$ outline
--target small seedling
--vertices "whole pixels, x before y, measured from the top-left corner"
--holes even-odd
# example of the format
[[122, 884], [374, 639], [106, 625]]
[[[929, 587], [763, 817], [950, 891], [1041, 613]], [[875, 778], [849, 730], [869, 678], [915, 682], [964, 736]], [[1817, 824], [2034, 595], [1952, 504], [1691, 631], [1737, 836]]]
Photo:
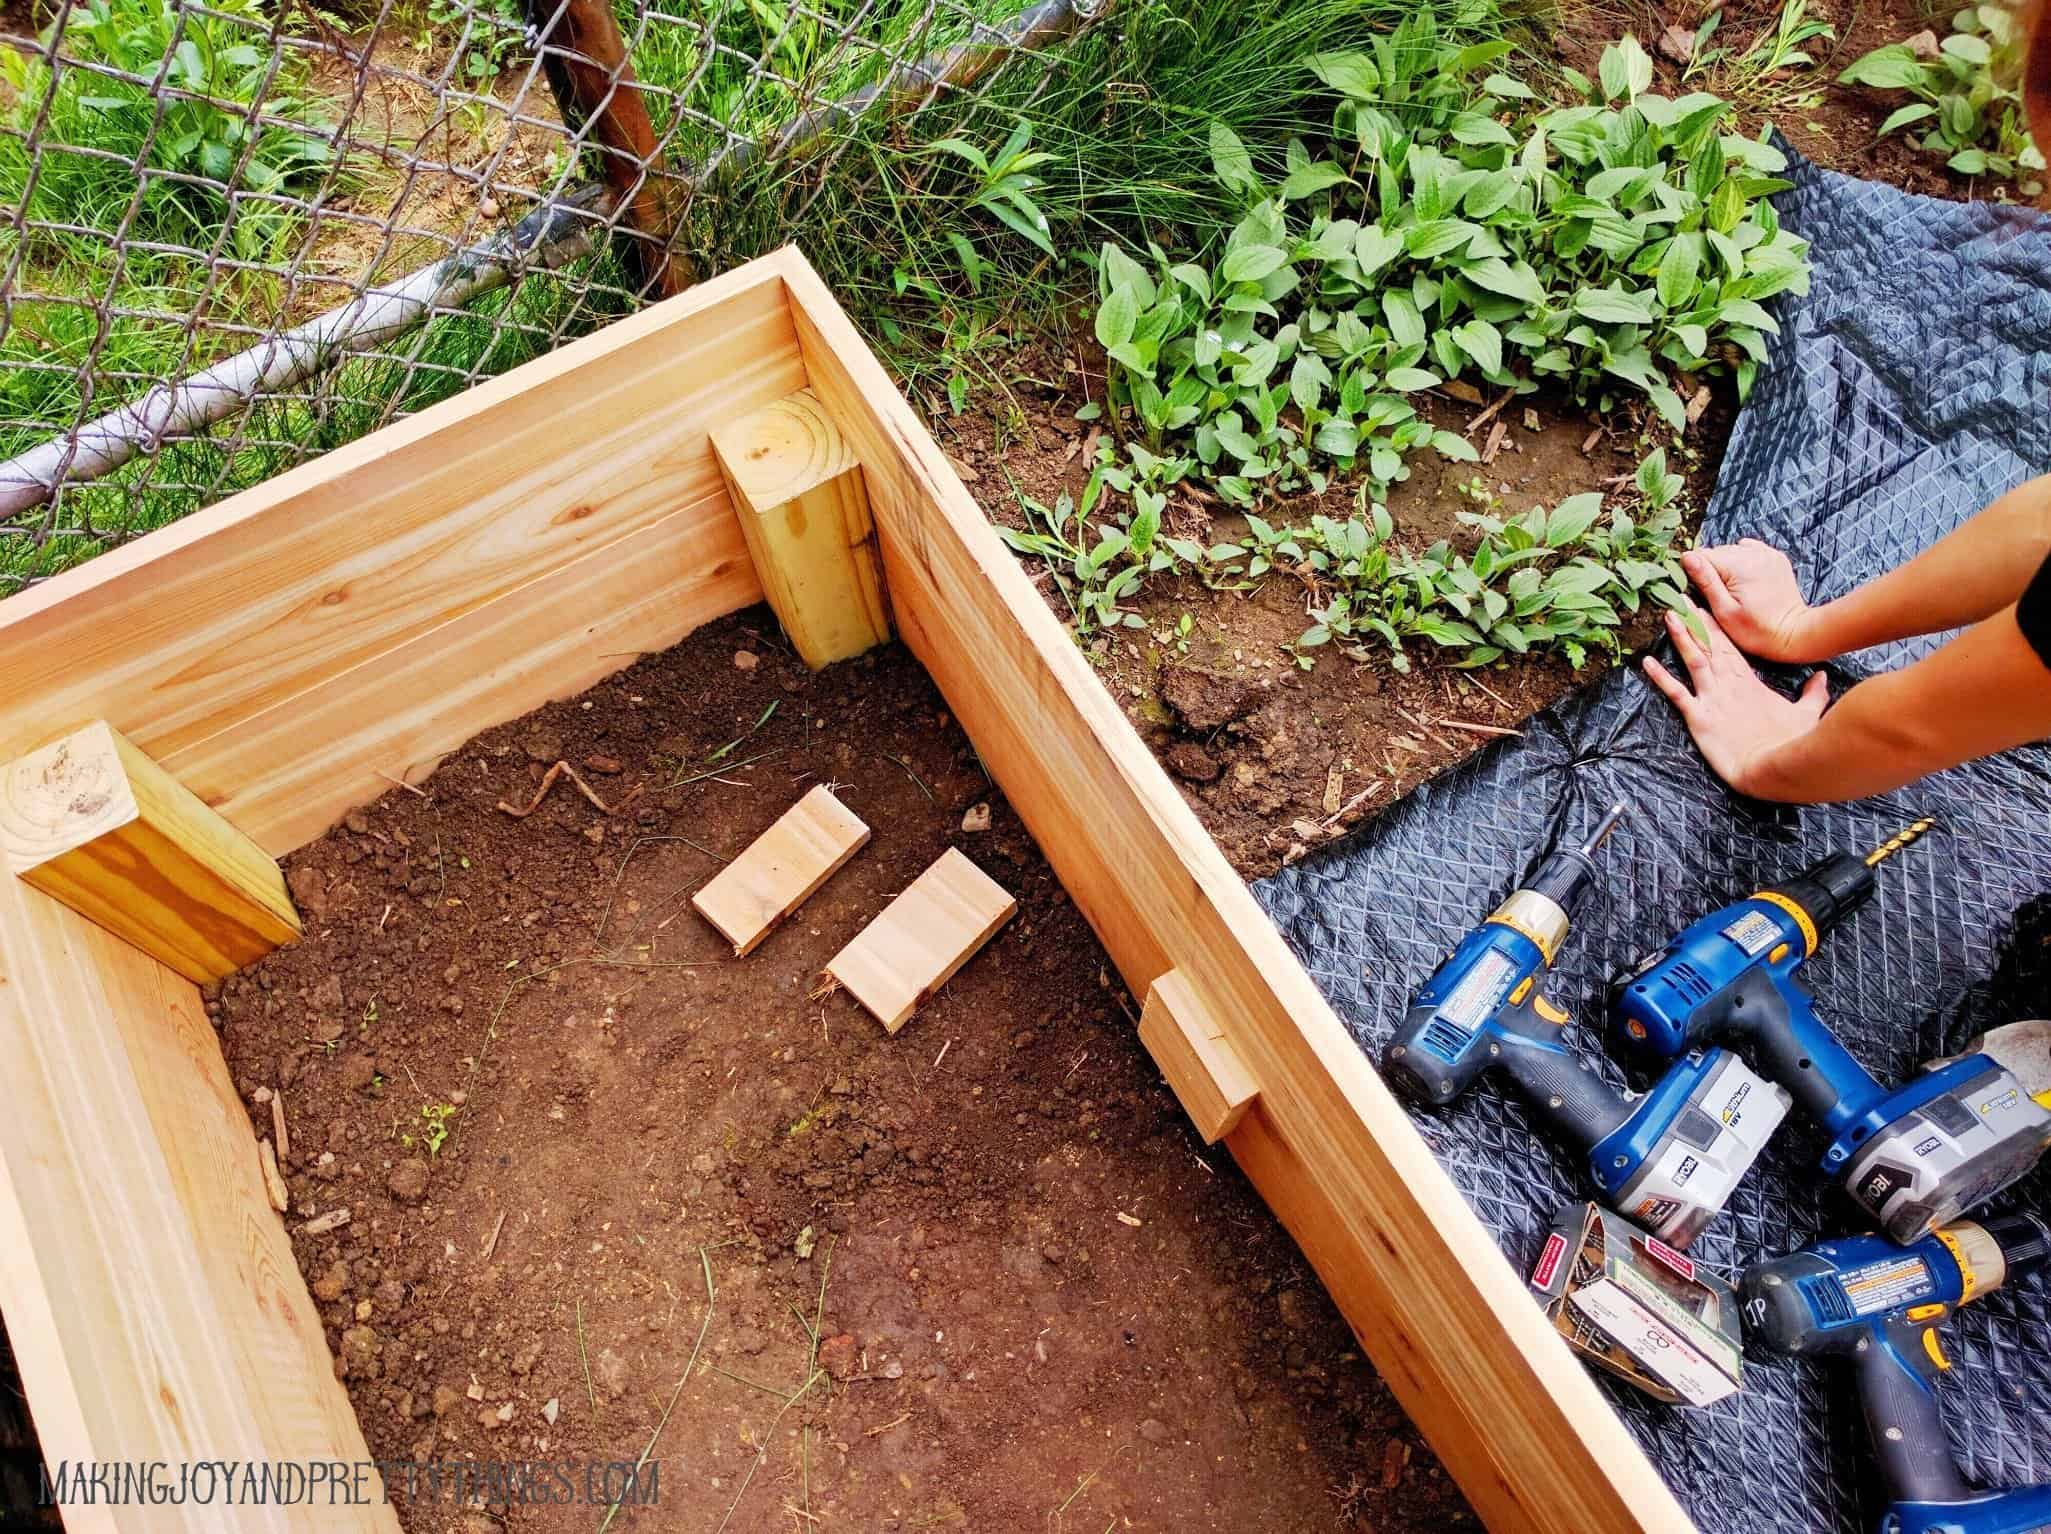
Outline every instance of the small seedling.
[[444, 1103], [432, 1103], [422, 1107], [421, 1116], [425, 1124], [422, 1139], [430, 1155], [437, 1156], [446, 1143], [451, 1133], [450, 1122], [458, 1110], [453, 1105]]

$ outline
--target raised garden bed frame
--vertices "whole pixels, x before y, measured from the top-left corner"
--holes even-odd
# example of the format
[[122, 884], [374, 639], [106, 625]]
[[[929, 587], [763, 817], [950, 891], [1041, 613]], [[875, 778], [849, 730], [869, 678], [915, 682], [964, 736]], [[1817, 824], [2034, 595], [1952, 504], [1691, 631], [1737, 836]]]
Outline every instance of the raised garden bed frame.
[[[860, 466], [894, 629], [925, 667], [1135, 994], [1148, 999], [1141, 1034], [1201, 1129], [1222, 1139], [1316, 1268], [1363, 1347], [1489, 1526], [1501, 1534], [1678, 1533], [1692, 1523], [1589, 1377], [1067, 635], [808, 263], [787, 248], [0, 604], [0, 763], [103, 718], [276, 858], [489, 727], [571, 694], [763, 594], [708, 433], [807, 388]], [[365, 1444], [263, 1179], [249, 1127], [194, 984], [17, 878], [0, 876], [0, 1300], [48, 1461], [366, 1460]], [[73, 1507], [69, 1530], [397, 1530], [390, 1508]]]

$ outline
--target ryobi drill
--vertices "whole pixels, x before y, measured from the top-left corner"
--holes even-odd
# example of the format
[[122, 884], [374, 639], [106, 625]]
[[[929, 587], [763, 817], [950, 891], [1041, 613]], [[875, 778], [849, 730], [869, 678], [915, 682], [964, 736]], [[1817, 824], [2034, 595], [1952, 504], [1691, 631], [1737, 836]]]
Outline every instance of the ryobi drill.
[[1951, 1367], [1938, 1340], [1937, 1327], [1954, 1309], [2041, 1265], [2051, 1250], [2051, 1230], [2036, 1216], [2019, 1214], [1942, 1226], [1905, 1248], [1874, 1234], [1821, 1243], [1748, 1269], [1738, 1285], [1748, 1338], [1780, 1353], [1801, 1356], [1850, 1355], [1856, 1366], [1860, 1397], [1891, 1503], [1877, 1534], [2021, 1534], [2051, 1528], [2051, 1484], [1990, 1492], [1968, 1487], [1951, 1458], [1934, 1388], [1937, 1375]]
[[1542, 994], [1539, 983], [1561, 948], [1571, 919], [1595, 881], [1593, 854], [1624, 812], [1618, 803], [1582, 847], [1557, 850], [1452, 951], [1417, 995], [1383, 1055], [1383, 1075], [1405, 1094], [1435, 1107], [1449, 1103], [1491, 1068], [1505, 1070], [1556, 1134], [1589, 1154], [1590, 1173], [1607, 1201], [1675, 1248], [1684, 1247], [1718, 1213], [1787, 1110], [1790, 1099], [1722, 1048], [1690, 1053], [1644, 1096], [1617, 1092], [1564, 1045], [1562, 1029], [1568, 1017]]
[[1934, 823], [1926, 818], [1866, 855], [1832, 854], [1799, 877], [1761, 890], [1694, 923], [1616, 982], [1612, 997], [1613, 1038], [1622, 1049], [1663, 1061], [1716, 1042], [1738, 1049], [1832, 1135], [1821, 1165], [1896, 1242], [1907, 1245], [1995, 1195], [2031, 1169], [2051, 1139], [2051, 1113], [2021, 1083], [2002, 1051], [2019, 1051], [2046, 1031], [2043, 1024], [2017, 1024], [1985, 1035], [1967, 1055], [1936, 1065], [1898, 1088], [1878, 1083], [1821, 1023], [1796, 973], [1831, 928], [1872, 894], [1876, 864], [1921, 836]]

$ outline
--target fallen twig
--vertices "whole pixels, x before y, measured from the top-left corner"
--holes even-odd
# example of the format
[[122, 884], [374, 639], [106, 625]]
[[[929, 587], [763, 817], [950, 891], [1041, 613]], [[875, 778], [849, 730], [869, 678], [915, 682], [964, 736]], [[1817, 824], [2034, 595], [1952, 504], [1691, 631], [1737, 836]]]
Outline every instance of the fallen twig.
[[372, 769], [375, 775], [396, 786], [423, 799], [429, 797], [426, 791], [400, 778], [393, 776], [378, 769]]
[[258, 1146], [261, 1172], [268, 1199], [275, 1211], [281, 1215], [289, 1211], [289, 1193], [279, 1168], [272, 1143], [268, 1138], [259, 1139]]
[[351, 1211], [344, 1207], [310, 1219], [301, 1226], [301, 1233], [307, 1235], [323, 1235], [351, 1223]]
[[1370, 783], [1346, 801], [1322, 822], [1323, 826], [1329, 828], [1380, 790], [1382, 786], [1378, 780]]
[[507, 1217], [507, 1210], [501, 1210], [481, 1254], [481, 1261], [488, 1263], [494, 1253]]
[[1436, 725], [1491, 737], [1520, 738], [1522, 732], [1516, 729], [1459, 720], [1445, 717], [1433, 721]]
[[499, 810], [517, 819], [524, 819], [532, 815], [546, 798], [558, 778], [566, 775], [588, 801], [603, 814], [614, 813], [567, 761], [559, 760], [549, 768], [531, 801], [524, 809], [516, 808], [502, 799], [496, 806]]
[[1475, 432], [1494, 419], [1515, 394], [1515, 389], [1507, 389], [1496, 401], [1481, 412], [1464, 428], [1464, 435], [1472, 436]]

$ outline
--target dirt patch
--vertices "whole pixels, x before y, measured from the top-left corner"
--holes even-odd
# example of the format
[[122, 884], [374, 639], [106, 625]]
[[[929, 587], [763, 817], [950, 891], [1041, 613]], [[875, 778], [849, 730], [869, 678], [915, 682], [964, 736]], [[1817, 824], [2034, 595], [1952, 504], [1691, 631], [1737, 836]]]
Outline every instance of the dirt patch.
[[[1277, 1225], [1225, 1156], [1198, 1143], [1134, 1036], [1134, 1007], [1078, 914], [915, 663], [894, 649], [813, 676], [780, 651], [760, 613], [710, 626], [673, 652], [453, 752], [419, 796], [395, 791], [287, 861], [309, 933], [209, 997], [256, 1132], [272, 1123], [260, 1088], [283, 1092], [295, 1245], [374, 1454], [424, 1460], [634, 1461], [659, 1426], [660, 1503], [615, 1528], [806, 1528], [1441, 1530], [1475, 1525]], [[843, 995], [815, 995], [823, 963], [947, 846], [958, 846], [1019, 899], [1018, 917], [893, 1039]], [[786, 925], [742, 961], [687, 907], [688, 894], [813, 783], [827, 781], [874, 830], [873, 841]], [[615, 811], [602, 814], [563, 780], [531, 819], [507, 817], [561, 758]], [[464, 1509], [414, 1504], [402, 1513], [411, 1532], [497, 1528]], [[530, 1507], [509, 1527], [590, 1532], [591, 1508]], [[344, 1208], [350, 1223], [316, 1236], [307, 1222]], [[976, 804], [994, 807], [989, 831], [959, 829]]]
[[[1310, 625], [1307, 588], [1294, 578], [1272, 576], [1250, 591], [1211, 589], [1195, 578], [1156, 576], [1135, 603], [1147, 626], [1098, 634], [1085, 647], [1105, 682], [1243, 878], [1262, 878], [1491, 742], [1604, 668], [1598, 659], [1577, 674], [1561, 660], [1535, 659], [1469, 672], [1434, 663], [1429, 644], [1414, 640], [1407, 674], [1373, 653], [1362, 663], [1327, 648], [1305, 670], [1293, 645]], [[1400, 542], [1419, 549], [1442, 537], [1471, 548], [1475, 534], [1458, 516], [1480, 504], [1464, 487], [1474, 480], [1510, 515], [1587, 490], [1610, 489], [1633, 472], [1647, 447], [1619, 421], [1605, 429], [1569, 402], [1537, 396], [1510, 404], [1472, 432], [1477, 446], [1495, 445], [1489, 463], [1461, 464], [1421, 451], [1388, 502]], [[1021, 527], [1020, 493], [1046, 504], [1083, 488], [1096, 428], [1073, 420], [1100, 368], [1086, 357], [1020, 369], [1028, 377], [1076, 379], [1068, 390], [1019, 384], [1008, 401], [940, 423], [944, 442], [993, 521]], [[1716, 391], [1674, 467], [1685, 471], [1692, 505], [1698, 510], [1714, 481], [1736, 405], [1726, 384]], [[1171, 530], [1204, 543], [1244, 534], [1244, 519], [1195, 494], [1183, 493], [1166, 514]], [[1358, 514], [1350, 485], [1262, 509], [1275, 524]], [[1439, 426], [1462, 432], [1490, 408], [1435, 395], [1421, 398], [1419, 408]], [[1025, 564], [1056, 611], [1068, 618], [1064, 599], [1037, 559]], [[1625, 631], [1626, 647], [1645, 644], [1654, 626], [1645, 620]]]

